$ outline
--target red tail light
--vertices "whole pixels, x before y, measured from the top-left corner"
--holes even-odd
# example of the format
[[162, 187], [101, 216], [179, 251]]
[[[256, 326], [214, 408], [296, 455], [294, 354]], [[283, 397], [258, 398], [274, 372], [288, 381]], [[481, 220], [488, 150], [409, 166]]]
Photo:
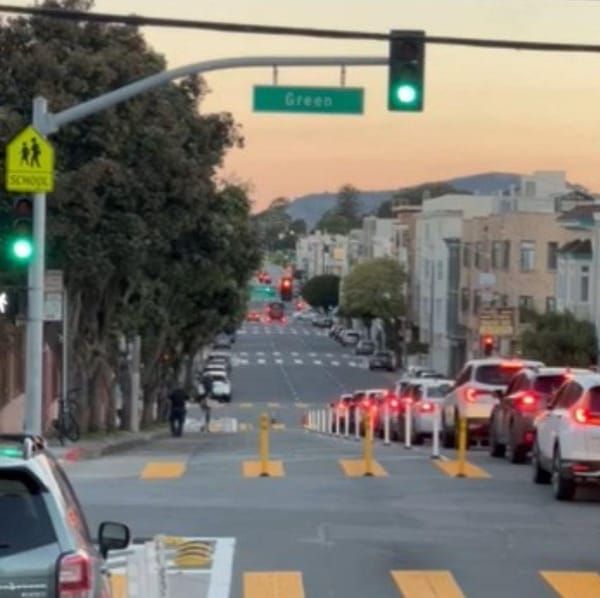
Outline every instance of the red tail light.
[[425, 413], [429, 413], [433, 412], [433, 404], [429, 402], [422, 402], [420, 406], [420, 411]]
[[81, 551], [76, 553], [66, 555], [61, 558], [59, 563], [58, 586], [58, 594], [59, 598], [89, 598], [94, 587], [92, 560], [85, 552]]
[[396, 408], [398, 408], [399, 404], [399, 403], [396, 399], [392, 399], [390, 402], [390, 406], [395, 409]]
[[538, 404], [538, 399], [534, 395], [526, 394], [520, 398], [518, 405], [522, 409], [531, 409], [535, 408]]
[[478, 390], [472, 388], [468, 388], [466, 392], [466, 397], [467, 401], [472, 402], [476, 401], [477, 397], [477, 396], [481, 394]]

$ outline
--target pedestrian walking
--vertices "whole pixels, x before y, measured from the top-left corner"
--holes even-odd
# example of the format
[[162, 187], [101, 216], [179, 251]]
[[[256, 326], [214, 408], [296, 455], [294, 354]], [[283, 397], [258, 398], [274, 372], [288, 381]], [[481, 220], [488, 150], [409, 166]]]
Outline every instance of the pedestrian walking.
[[171, 433], [173, 437], [182, 437], [187, 411], [187, 406], [186, 404], [189, 399], [188, 395], [181, 387], [177, 387], [170, 393], [169, 398], [170, 404], [169, 421], [171, 429]]
[[200, 407], [203, 413], [204, 417], [204, 422], [202, 426], [202, 431], [209, 433], [210, 429], [211, 413], [212, 409], [209, 403], [210, 394], [204, 394], [200, 400]]

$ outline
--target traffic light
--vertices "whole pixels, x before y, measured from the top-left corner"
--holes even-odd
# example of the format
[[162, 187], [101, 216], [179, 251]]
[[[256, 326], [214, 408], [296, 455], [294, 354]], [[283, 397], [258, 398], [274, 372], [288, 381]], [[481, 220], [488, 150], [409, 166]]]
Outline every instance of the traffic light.
[[291, 301], [293, 288], [292, 279], [289, 277], [283, 277], [280, 282], [280, 296], [282, 301]]
[[418, 112], [423, 110], [424, 98], [425, 31], [413, 31], [393, 30], [391, 32], [389, 64], [388, 111]]
[[14, 199], [13, 206], [12, 225], [8, 240], [8, 259], [14, 263], [28, 265], [32, 259], [34, 251], [33, 234], [33, 206], [31, 198], [25, 196], [21, 196]]
[[482, 343], [484, 356], [491, 356], [493, 352], [494, 348], [494, 337], [489, 335], [483, 336]]

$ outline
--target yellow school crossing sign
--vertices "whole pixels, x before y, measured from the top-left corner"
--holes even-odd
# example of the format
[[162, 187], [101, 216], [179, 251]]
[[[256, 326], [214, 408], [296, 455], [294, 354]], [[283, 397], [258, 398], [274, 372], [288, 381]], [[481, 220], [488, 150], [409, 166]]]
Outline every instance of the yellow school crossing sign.
[[31, 126], [28, 126], [15, 136], [7, 146], [6, 157], [6, 190], [17, 192], [50, 192], [54, 190], [54, 150], [50, 143]]

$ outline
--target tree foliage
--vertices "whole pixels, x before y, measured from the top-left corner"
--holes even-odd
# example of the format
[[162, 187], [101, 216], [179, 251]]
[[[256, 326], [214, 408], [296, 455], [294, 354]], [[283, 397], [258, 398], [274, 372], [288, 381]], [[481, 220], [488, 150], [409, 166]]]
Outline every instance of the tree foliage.
[[598, 346], [595, 328], [591, 322], [579, 320], [570, 312], [538, 314], [532, 316], [531, 327], [522, 332], [521, 339], [522, 354], [528, 358], [540, 360], [549, 365], [567, 365], [575, 367], [587, 367], [596, 363]]
[[306, 282], [302, 289], [302, 297], [310, 306], [327, 309], [337, 306], [339, 301], [339, 295], [340, 279], [337, 275], [325, 274], [312, 277]]
[[369, 321], [375, 318], [381, 318], [387, 320], [404, 316], [405, 310], [405, 298], [404, 293], [405, 273], [398, 263], [390, 258], [374, 258], [356, 265], [344, 279], [341, 302], [344, 313], [349, 316]]
[[331, 234], [347, 235], [353, 229], [361, 226], [361, 219], [359, 211], [359, 206], [360, 190], [349, 184], [344, 184], [338, 191], [336, 205], [333, 209], [325, 212], [317, 224], [315, 229]]
[[397, 191], [390, 199], [381, 203], [377, 211], [377, 217], [384, 218], [389, 218], [394, 217], [393, 208], [397, 206], [418, 206], [422, 205], [424, 199], [430, 199], [442, 196], [448, 194], [465, 193], [470, 194], [470, 193], [458, 190], [446, 182], [434, 182], [432, 183], [426, 183]]
[[299, 235], [305, 234], [306, 230], [306, 223], [300, 219], [293, 220], [287, 212], [290, 202], [287, 198], [279, 197], [272, 201], [270, 205], [266, 210], [255, 215], [253, 219], [261, 244], [266, 251], [284, 251], [294, 249]]
[[[111, 391], [117, 369], [116, 340], [120, 334], [142, 334], [145, 418], [148, 422], [159, 388], [172, 371], [217, 331], [243, 316], [246, 283], [260, 261], [255, 235], [249, 223], [250, 202], [241, 187], [215, 184], [215, 174], [229, 148], [243, 144], [231, 114], [197, 114], [206, 89], [202, 78], [194, 77], [141, 95], [115, 107], [66, 126], [51, 139], [57, 154], [57, 189], [49, 199], [47, 266], [64, 269], [68, 288], [74, 372], [72, 384], [83, 388], [90, 429], [102, 428], [111, 423]], [[4, 143], [31, 119], [31, 98], [41, 94], [48, 99], [50, 111], [56, 112], [164, 69], [165, 59], [150, 49], [137, 28], [32, 17], [11, 19], [1, 24], [0, 35], [4, 67], [0, 72], [0, 136]], [[87, 0], [45, 1], [44, 6], [88, 11], [92, 3]]]

